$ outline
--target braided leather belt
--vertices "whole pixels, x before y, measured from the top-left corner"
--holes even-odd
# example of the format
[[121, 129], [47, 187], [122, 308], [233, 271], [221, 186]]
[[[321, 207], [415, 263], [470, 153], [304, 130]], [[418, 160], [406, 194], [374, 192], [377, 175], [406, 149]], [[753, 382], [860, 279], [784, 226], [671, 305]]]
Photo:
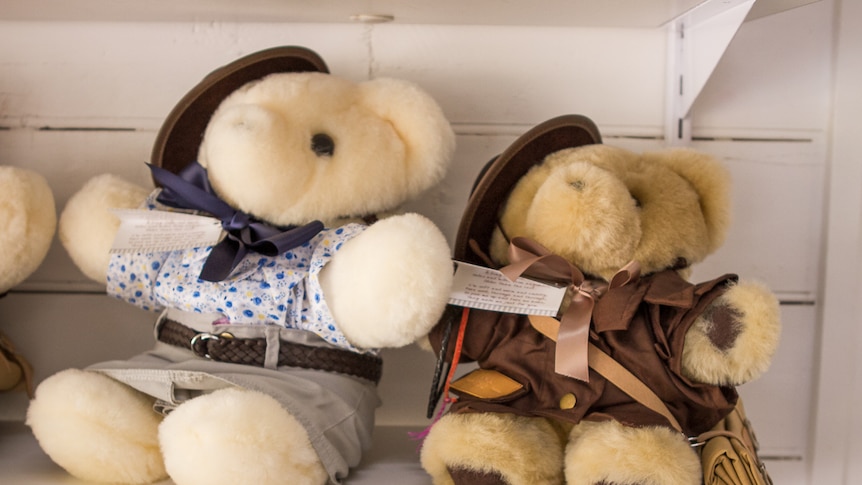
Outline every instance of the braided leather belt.
[[[159, 341], [178, 347], [191, 349], [194, 354], [215, 361], [264, 367], [267, 342], [262, 338], [236, 338], [226, 332], [219, 334], [199, 332], [168, 318], [161, 322], [157, 337]], [[333, 372], [355, 376], [378, 383], [382, 373], [382, 359], [377, 356], [356, 353], [351, 351], [327, 347], [319, 347], [289, 342], [281, 340], [279, 348], [278, 357], [278, 365]]]

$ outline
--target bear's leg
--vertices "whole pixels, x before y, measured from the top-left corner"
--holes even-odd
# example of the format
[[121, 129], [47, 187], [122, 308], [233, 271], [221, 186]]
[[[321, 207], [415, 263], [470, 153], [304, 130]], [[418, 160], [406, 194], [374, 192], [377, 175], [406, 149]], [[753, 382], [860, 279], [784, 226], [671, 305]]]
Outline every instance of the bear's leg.
[[565, 457], [565, 475], [568, 483], [596, 485], [688, 485], [702, 483], [702, 469], [699, 459], [688, 443], [679, 433], [665, 427], [649, 427], [637, 428], [624, 426], [615, 421], [594, 422], [583, 421], [572, 429]]
[[327, 482], [328, 475], [311, 444], [303, 426], [272, 397], [258, 392], [228, 388], [192, 399], [180, 405], [166, 417], [158, 432], [168, 473], [177, 485], [234, 485], [244, 483], [263, 485], [289, 483], [293, 485], [321, 485]]
[[73, 475], [87, 481], [132, 484], [149, 483], [166, 477], [158, 442], [158, 425], [163, 417], [152, 410], [154, 399], [102, 374], [72, 369], [53, 375], [40, 384], [28, 409], [27, 422], [45, 453], [56, 463]]
[[556, 485], [562, 483], [563, 451], [563, 439], [560, 432], [546, 420], [541, 418], [529, 418], [506, 414], [479, 414], [465, 413], [446, 415], [435, 423], [423, 444], [421, 454], [422, 467], [431, 475], [435, 485]]

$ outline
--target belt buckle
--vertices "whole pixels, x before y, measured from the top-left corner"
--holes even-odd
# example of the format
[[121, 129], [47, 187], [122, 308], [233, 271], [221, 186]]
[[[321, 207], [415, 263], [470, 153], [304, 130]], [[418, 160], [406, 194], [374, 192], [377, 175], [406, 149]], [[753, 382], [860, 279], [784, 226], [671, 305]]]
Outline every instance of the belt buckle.
[[213, 340], [217, 341], [223, 339], [230, 339], [234, 338], [233, 334], [226, 332], [222, 332], [218, 334], [215, 334], [207, 332], [200, 332], [193, 336], [190, 341], [190, 348], [195, 355], [212, 360], [213, 358], [210, 354], [202, 351], [198, 351], [195, 345], [199, 342], [204, 342], [209, 340]]

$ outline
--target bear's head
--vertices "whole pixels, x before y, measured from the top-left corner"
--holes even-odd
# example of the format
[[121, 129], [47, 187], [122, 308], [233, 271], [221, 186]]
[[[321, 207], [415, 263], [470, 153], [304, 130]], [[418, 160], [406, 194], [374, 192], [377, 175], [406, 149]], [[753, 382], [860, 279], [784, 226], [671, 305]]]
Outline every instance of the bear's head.
[[329, 222], [336, 219], [367, 216], [391, 210], [438, 182], [444, 175], [454, 147], [454, 133], [438, 105], [427, 93], [408, 81], [383, 78], [357, 83], [328, 74], [325, 64], [314, 52], [298, 47], [280, 47], [255, 53], [214, 72], [186, 95], [167, 119], [154, 147], [153, 163], [176, 172], [195, 159], [204, 167], [213, 190], [232, 207], [279, 226], [303, 224], [315, 219]]
[[477, 217], [465, 217], [455, 249], [468, 255], [471, 245], [489, 255], [496, 265], [507, 265], [507, 248], [512, 237], [523, 236], [532, 239], [571, 262], [583, 272], [609, 281], [618, 270], [632, 260], [639, 261], [642, 275], [675, 268], [686, 273], [690, 265], [701, 261], [722, 244], [729, 224], [729, 176], [723, 166], [708, 155], [685, 149], [640, 154], [602, 144], [597, 128], [590, 120], [577, 116], [565, 116], [550, 120], [534, 128], [524, 144], [516, 144], [490, 163], [475, 187], [470, 210], [486, 214], [487, 222], [476, 222]]

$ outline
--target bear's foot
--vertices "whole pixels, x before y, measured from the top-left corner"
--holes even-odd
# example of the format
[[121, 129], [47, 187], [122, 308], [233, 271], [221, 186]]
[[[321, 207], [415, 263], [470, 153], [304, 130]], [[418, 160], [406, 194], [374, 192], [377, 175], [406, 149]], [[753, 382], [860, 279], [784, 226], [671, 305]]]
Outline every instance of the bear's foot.
[[228, 388], [192, 399], [180, 405], [166, 417], [159, 430], [159, 437], [168, 473], [177, 485], [235, 485], [241, 483], [264, 485], [289, 483], [293, 485], [323, 485], [329, 477], [312, 446], [303, 426], [273, 398], [262, 393], [232, 388]]
[[624, 426], [615, 421], [592, 422], [584, 420], [572, 429], [565, 459], [565, 472], [567, 483], [599, 485], [689, 485], [702, 483], [702, 470], [700, 460], [682, 435], [668, 428], [658, 427], [637, 428]]
[[158, 442], [158, 425], [163, 417], [152, 410], [153, 399], [103, 374], [72, 369], [55, 374], [41, 383], [28, 409], [27, 422], [45, 453], [56, 463], [71, 474], [85, 481], [105, 483], [142, 484], [153, 482], [166, 477]]
[[421, 458], [422, 466], [431, 476], [436, 485], [468, 484], [507, 485], [558, 485], [562, 483], [563, 451], [563, 436], [547, 420], [540, 418], [529, 418], [506, 414], [481, 413], [448, 414], [434, 424], [422, 447]]

